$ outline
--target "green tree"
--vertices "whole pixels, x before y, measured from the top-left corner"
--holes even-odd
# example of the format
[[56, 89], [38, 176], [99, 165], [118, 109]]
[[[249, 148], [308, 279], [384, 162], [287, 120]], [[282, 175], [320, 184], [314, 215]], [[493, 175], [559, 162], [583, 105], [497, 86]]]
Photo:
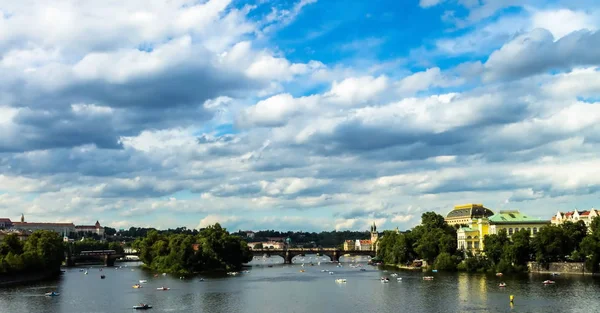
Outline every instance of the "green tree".
[[568, 221], [560, 225], [560, 228], [562, 228], [567, 238], [567, 240], [564, 253], [567, 255], [572, 255], [574, 252], [579, 250], [580, 244], [587, 234], [587, 227], [583, 221], [580, 220], [575, 223]]
[[455, 271], [456, 269], [456, 264], [457, 262], [455, 258], [451, 255], [448, 253], [444, 252], [439, 254], [434, 263], [434, 268], [438, 270], [447, 271]]
[[483, 241], [484, 245], [484, 249], [483, 250], [485, 254], [490, 261], [494, 266], [500, 262], [505, 246], [509, 241], [506, 230], [502, 229], [497, 234], [493, 234], [485, 236]]
[[568, 243], [569, 239], [565, 233], [563, 228], [555, 226], [548, 226], [540, 229], [540, 230], [536, 236], [532, 241], [532, 245], [534, 248], [536, 255], [536, 261], [542, 264], [547, 264], [551, 262], [561, 261], [565, 260], [568, 253]]
[[504, 252], [507, 254], [506, 259], [513, 265], [524, 266], [530, 258], [531, 252], [530, 237], [530, 233], [527, 229], [522, 229], [517, 232], [511, 237], [511, 244], [507, 245], [508, 249]]
[[263, 244], [261, 243], [259, 243], [255, 245], [254, 248], [255, 249], [263, 249]]

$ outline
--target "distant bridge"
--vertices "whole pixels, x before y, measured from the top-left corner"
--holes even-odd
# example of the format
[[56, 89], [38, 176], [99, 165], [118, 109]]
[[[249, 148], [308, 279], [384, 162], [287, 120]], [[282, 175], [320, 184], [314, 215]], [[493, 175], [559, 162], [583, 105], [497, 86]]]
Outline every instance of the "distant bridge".
[[90, 259], [99, 259], [104, 262], [104, 266], [114, 266], [115, 260], [124, 256], [123, 254], [119, 254], [114, 250], [93, 250], [91, 251], [82, 251], [76, 254], [72, 254], [67, 255], [66, 262], [67, 266], [73, 266], [80, 261]]
[[254, 256], [260, 256], [265, 255], [270, 256], [274, 255], [281, 256], [284, 260], [284, 264], [291, 264], [294, 257], [299, 255], [314, 254], [328, 256], [332, 262], [339, 262], [341, 256], [348, 254], [356, 256], [361, 255], [375, 257], [377, 252], [368, 250], [369, 251], [361, 250], [345, 251], [338, 248], [291, 248], [287, 249], [283, 249], [252, 249], [251, 251]]

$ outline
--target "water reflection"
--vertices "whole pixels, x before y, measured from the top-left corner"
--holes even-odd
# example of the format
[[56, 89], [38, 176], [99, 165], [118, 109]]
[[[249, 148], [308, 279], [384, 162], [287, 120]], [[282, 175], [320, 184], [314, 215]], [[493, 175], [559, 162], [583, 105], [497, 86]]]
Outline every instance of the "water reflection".
[[[275, 264], [276, 260], [259, 260], [260, 266], [253, 267], [249, 273], [236, 276], [205, 276], [205, 282], [196, 278], [181, 280], [171, 275], [154, 277], [153, 273], [126, 268], [120, 269], [105, 269], [106, 279], [100, 280], [98, 270], [85, 276], [76, 269], [69, 269], [58, 281], [41, 283], [28, 286], [0, 290], [0, 312], [43, 312], [54, 313], [93, 312], [97, 313], [130, 311], [132, 306], [143, 301], [154, 306], [153, 312], [209, 312], [213, 313], [252, 312], [269, 313], [292, 312], [376, 312], [380, 313], [397, 312], [435, 313], [460, 312], [592, 312], [600, 303], [600, 285], [597, 279], [591, 277], [567, 276], [556, 277], [557, 285], [545, 286], [540, 283], [549, 277], [542, 275], [506, 276], [500, 279], [492, 275], [476, 274], [452, 274], [436, 273], [434, 281], [423, 281], [421, 272], [399, 272], [400, 282], [391, 277], [390, 283], [381, 283], [379, 277], [391, 275], [362, 263], [369, 270], [362, 272], [346, 263], [341, 268], [329, 263], [304, 267], [305, 272], [300, 272], [300, 264], [289, 265]], [[132, 289], [132, 285], [142, 279], [148, 280], [143, 289]], [[42, 295], [53, 290], [60, 292], [62, 296], [51, 298]], [[348, 283], [340, 284], [335, 282], [335, 278], [346, 278]], [[508, 285], [505, 289], [496, 286], [502, 280]], [[171, 287], [170, 291], [156, 291], [161, 286]], [[509, 303], [510, 294], [515, 294], [514, 306]], [[269, 261], [273, 263], [273, 267], [266, 267]], [[328, 271], [334, 271], [335, 275], [329, 275]]]

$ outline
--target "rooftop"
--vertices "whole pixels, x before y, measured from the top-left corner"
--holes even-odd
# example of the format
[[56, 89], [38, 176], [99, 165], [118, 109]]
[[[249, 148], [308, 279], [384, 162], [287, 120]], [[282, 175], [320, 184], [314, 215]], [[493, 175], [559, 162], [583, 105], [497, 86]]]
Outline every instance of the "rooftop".
[[490, 217], [489, 220], [491, 224], [500, 224], [507, 223], [505, 224], [514, 223], [534, 223], [545, 224], [549, 223], [549, 220], [544, 220], [526, 215], [517, 210], [501, 210], [496, 214]]
[[480, 218], [492, 216], [494, 212], [486, 208], [481, 204], [466, 204], [464, 205], [459, 205], [455, 206], [453, 210], [448, 213], [446, 217], [451, 219], [456, 218]]
[[13, 226], [19, 227], [19, 226], [23, 227], [28, 226], [58, 226], [68, 227], [72, 227], [76, 226], [72, 223], [47, 223], [29, 222], [13, 222]]

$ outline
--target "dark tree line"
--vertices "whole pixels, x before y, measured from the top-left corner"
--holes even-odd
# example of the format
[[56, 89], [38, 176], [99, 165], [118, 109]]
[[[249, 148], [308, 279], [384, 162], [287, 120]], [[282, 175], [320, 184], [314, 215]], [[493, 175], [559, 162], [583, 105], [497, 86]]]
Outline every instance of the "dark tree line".
[[155, 230], [149, 231], [146, 236], [135, 241], [133, 245], [140, 253], [140, 258], [148, 268], [160, 272], [168, 272], [180, 275], [187, 275], [204, 271], [227, 270], [237, 270], [245, 263], [250, 262], [253, 256], [246, 243], [238, 236], [231, 235], [217, 223], [200, 231], [196, 235], [183, 233], [160, 233]]
[[[367, 231], [324, 231], [319, 233], [315, 232], [295, 232], [291, 231], [283, 232], [272, 230], [265, 230], [261, 231], [254, 232], [254, 238], [247, 240], [258, 241], [267, 241], [268, 238], [276, 237], [285, 238], [290, 238], [292, 242], [292, 245], [298, 245], [318, 247], [318, 246], [325, 247], [337, 247], [343, 244], [344, 240], [349, 240], [366, 239], [370, 238], [370, 233]], [[240, 236], [245, 237], [245, 233], [239, 232]]]
[[0, 245], [0, 273], [5, 274], [26, 273], [45, 271], [58, 271], [64, 259], [64, 248], [62, 238], [58, 233], [50, 231], [41, 230], [33, 232], [25, 241], [21, 241], [16, 234], [8, 234]]

